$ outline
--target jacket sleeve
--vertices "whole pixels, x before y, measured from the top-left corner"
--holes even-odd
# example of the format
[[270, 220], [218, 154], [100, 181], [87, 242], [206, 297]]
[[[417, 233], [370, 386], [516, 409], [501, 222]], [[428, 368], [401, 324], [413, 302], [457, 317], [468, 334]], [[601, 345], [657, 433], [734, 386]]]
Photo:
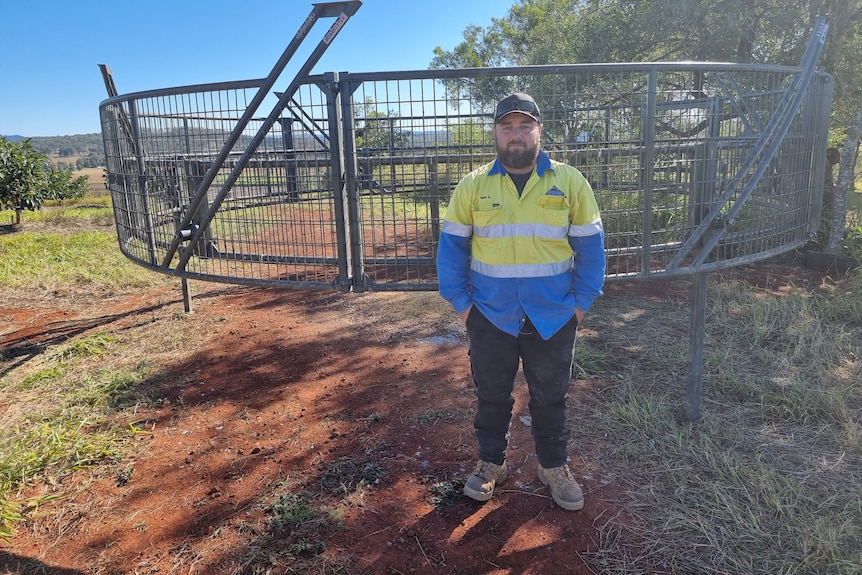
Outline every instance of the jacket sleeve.
[[571, 223], [568, 233], [569, 243], [574, 253], [573, 289], [576, 307], [586, 313], [597, 297], [601, 295], [606, 273], [606, 261], [604, 249], [604, 231], [599, 209], [592, 187], [580, 172], [576, 172], [576, 181], [575, 185], [577, 201], [573, 203], [573, 208], [570, 218]]
[[573, 290], [575, 294], [575, 307], [587, 312], [596, 298], [601, 295], [606, 271], [606, 260], [604, 250], [604, 234], [599, 220], [597, 232], [590, 235], [569, 236], [569, 243], [574, 253]]
[[440, 295], [451, 304], [454, 310], [459, 314], [467, 310], [472, 303], [471, 291], [469, 275], [470, 259], [470, 237], [446, 232], [447, 225], [444, 221], [443, 231], [441, 231], [437, 255], [437, 269]]
[[461, 181], [456, 187], [450, 200], [440, 234], [436, 261], [440, 295], [451, 304], [454, 310], [460, 314], [467, 310], [472, 303], [470, 277], [471, 243], [473, 230], [472, 221], [472, 210], [465, 182]]

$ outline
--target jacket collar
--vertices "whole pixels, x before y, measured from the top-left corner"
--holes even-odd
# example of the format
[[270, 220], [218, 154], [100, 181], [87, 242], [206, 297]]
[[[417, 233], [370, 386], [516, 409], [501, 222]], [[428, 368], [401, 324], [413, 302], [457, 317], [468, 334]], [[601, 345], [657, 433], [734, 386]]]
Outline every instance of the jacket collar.
[[[543, 177], [546, 170], [554, 170], [550, 159], [544, 151], [540, 150], [537, 159], [536, 172], [539, 177]], [[488, 173], [489, 176], [497, 174], [506, 175], [507, 173], [499, 158], [496, 158], [491, 169]]]

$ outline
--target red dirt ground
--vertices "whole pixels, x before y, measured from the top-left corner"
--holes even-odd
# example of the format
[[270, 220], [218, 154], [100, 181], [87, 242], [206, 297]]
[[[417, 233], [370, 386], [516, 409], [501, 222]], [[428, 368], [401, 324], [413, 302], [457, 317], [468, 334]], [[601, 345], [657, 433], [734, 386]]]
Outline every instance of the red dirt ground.
[[[47, 503], [38, 512], [56, 519], [25, 523], [11, 543], [0, 548], [0, 570], [5, 573], [116, 574], [253, 572], [237, 570], [240, 559], [266, 544], [297, 544], [300, 533], [283, 533], [267, 540], [265, 502], [275, 496], [335, 484], [330, 500], [340, 501], [332, 465], [380, 464], [380, 481], [362, 491], [341, 516], [342, 528], [327, 530], [323, 556], [348, 567], [323, 573], [378, 574], [593, 574], [579, 555], [596, 549], [597, 526], [610, 520], [625, 521], [622, 490], [595, 473], [581, 473], [578, 447], [571, 448], [571, 464], [586, 493], [585, 509], [572, 513], [557, 508], [536, 478], [536, 460], [529, 431], [524, 384], [518, 385], [510, 451], [511, 476], [489, 503], [481, 504], [460, 496], [447, 504], [435, 504], [435, 484], [462, 478], [472, 470], [475, 454], [471, 423], [474, 402], [465, 340], [453, 314], [432, 322], [404, 302], [437, 294], [354, 294], [219, 287], [195, 296], [188, 326], [200, 344], [178, 352], [166, 370], [144, 384], [157, 400], [138, 406], [133, 420], [148, 432], [111, 477], [83, 471], [69, 481], [85, 487], [71, 498]], [[0, 316], [5, 318], [0, 348], [22, 350], [101, 330], [130, 330], [146, 321], [165, 321], [183, 310], [178, 287], [168, 287], [126, 298], [64, 309], [0, 305]], [[644, 298], [668, 296], [668, 283], [608, 284], [609, 294], [635, 291]], [[785, 285], [788, 276], [783, 270], [758, 270], [753, 281]], [[603, 385], [600, 381], [575, 382], [570, 403], [574, 413], [586, 385]], [[72, 485], [40, 486], [27, 494], [69, 492]], [[280, 564], [270, 573], [296, 573], [299, 565]]]

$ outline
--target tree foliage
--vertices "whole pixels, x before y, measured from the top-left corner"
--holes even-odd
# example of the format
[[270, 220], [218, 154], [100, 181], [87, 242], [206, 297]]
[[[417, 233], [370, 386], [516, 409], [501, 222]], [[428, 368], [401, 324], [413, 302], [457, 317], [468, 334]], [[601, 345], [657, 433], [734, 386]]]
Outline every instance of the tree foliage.
[[66, 156], [87, 156], [92, 155], [103, 156], [103, 147], [102, 136], [99, 132], [98, 133], [82, 134], [59, 136], [43, 136], [28, 138], [31, 142], [33, 149], [50, 157], [54, 153], [62, 157]]
[[[862, 50], [862, 0], [650, 0], [517, 0], [504, 18], [493, 18], [487, 27], [472, 25], [465, 29], [463, 41], [449, 51], [437, 46], [430, 67], [435, 68], [477, 67], [491, 66], [698, 60], [699, 61], [797, 65], [819, 17], [829, 16], [829, 33], [819, 65], [834, 78], [834, 123], [842, 131], [852, 121], [862, 97], [862, 69], [858, 65], [858, 55]], [[467, 94], [468, 86], [460, 86], [461, 94]]]
[[401, 127], [399, 122], [400, 114], [391, 110], [384, 113], [376, 109], [376, 105], [371, 98], [366, 98], [364, 102], [356, 106], [357, 128], [357, 148], [373, 152], [377, 150], [385, 150], [404, 147], [409, 140], [411, 132]]
[[[833, 79], [833, 101], [830, 134], [831, 146], [842, 148], [837, 195], [846, 198], [851, 190], [862, 129], [862, 68], [858, 64], [858, 56], [862, 51], [862, 0], [662, 0], [516, 0], [504, 18], [493, 18], [487, 27], [472, 25], [465, 30], [462, 42], [449, 51], [437, 46], [430, 67], [435, 68], [479, 67], [487, 66], [670, 61], [728, 62], [779, 65], [798, 65], [818, 20], [824, 16], [829, 18], [829, 27], [819, 65]], [[492, 110], [495, 101], [511, 90], [505, 79], [493, 78], [467, 83], [449, 79], [446, 84], [447, 96], [456, 106], [465, 97], [476, 105]], [[843, 230], [844, 212], [836, 209], [832, 216], [833, 232]], [[842, 236], [833, 234], [832, 246]]]
[[82, 176], [74, 179], [69, 171], [53, 169], [45, 155], [35, 150], [29, 140], [25, 140], [20, 143], [14, 143], [0, 136], [0, 208], [15, 210], [15, 224], [19, 225], [21, 221], [21, 213], [25, 210], [36, 211], [47, 200], [57, 200], [80, 197], [86, 194], [88, 187], [86, 178]]
[[494, 142], [492, 133], [484, 124], [468, 118], [457, 123], [453, 123], [448, 126], [447, 132], [449, 135], [448, 145], [453, 145], [468, 149], [484, 148], [493, 146]]

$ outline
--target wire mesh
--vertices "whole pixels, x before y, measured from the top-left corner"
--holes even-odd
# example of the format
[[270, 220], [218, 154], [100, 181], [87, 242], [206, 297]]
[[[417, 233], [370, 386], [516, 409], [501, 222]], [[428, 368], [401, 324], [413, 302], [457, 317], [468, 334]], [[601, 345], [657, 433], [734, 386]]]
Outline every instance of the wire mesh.
[[[441, 222], [452, 190], [464, 175], [493, 159], [492, 114], [497, 99], [512, 91], [532, 93], [542, 109], [543, 147], [553, 159], [578, 167], [592, 184], [601, 208], [606, 237], [609, 280], [696, 272], [754, 261], [798, 247], [818, 228], [826, 147], [823, 115], [831, 103], [827, 76], [818, 74], [804, 87], [794, 84], [801, 70], [793, 67], [692, 64], [628, 64], [419, 71], [313, 76], [302, 83], [258, 147], [247, 149], [262, 120], [252, 120], [207, 190], [198, 189], [219, 150], [258, 88], [254, 81], [193, 87], [119, 96], [102, 102], [101, 111], [109, 178], [122, 252], [137, 262], [162, 272], [224, 282], [276, 284], [288, 287], [337, 286], [358, 291], [436, 289], [434, 257]], [[208, 206], [243, 152], [252, 156], [210, 220], [205, 217]], [[769, 132], [770, 123], [788, 111], [788, 92], [804, 90], [802, 105], [792, 110], [788, 132], [778, 139]], [[190, 255], [187, 266], [165, 265], [163, 259], [176, 235], [189, 235], [180, 252]], [[197, 193], [207, 197], [192, 218], [196, 231], [179, 226]], [[716, 240], [706, 254], [699, 251], [709, 239]]]

